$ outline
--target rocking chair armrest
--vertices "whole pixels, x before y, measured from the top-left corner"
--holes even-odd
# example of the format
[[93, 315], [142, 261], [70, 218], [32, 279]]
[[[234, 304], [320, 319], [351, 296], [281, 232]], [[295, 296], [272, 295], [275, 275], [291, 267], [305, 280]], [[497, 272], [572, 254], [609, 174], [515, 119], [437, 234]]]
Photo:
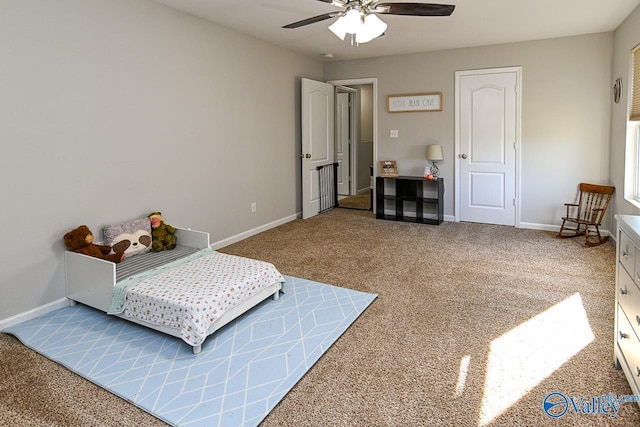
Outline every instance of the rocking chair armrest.
[[[566, 207], [566, 216], [569, 217], [570, 217], [570, 208], [573, 207], [579, 207], [579, 205], [578, 204], [570, 203], [564, 203], [564, 204]], [[578, 211], [578, 215], [579, 217], [579, 213]]]

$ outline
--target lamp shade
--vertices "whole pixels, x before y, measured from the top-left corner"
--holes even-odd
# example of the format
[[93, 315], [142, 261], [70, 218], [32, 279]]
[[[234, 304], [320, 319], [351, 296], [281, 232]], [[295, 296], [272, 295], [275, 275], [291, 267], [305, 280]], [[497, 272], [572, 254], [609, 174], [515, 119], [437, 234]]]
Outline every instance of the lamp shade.
[[444, 160], [443, 159], [443, 155], [442, 146], [440, 145], [434, 144], [432, 145], [427, 145], [427, 151], [426, 156], [427, 160], [436, 161]]

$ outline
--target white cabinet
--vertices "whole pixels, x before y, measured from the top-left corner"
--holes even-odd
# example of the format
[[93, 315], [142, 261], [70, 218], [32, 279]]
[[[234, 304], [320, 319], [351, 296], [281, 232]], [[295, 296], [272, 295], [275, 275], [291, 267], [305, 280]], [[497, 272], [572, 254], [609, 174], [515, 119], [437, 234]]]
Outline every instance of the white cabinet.
[[640, 395], [640, 256], [640, 216], [616, 215], [617, 224], [616, 247], [617, 264], [616, 269], [616, 277], [614, 357], [615, 366], [622, 369], [631, 387], [633, 394]]

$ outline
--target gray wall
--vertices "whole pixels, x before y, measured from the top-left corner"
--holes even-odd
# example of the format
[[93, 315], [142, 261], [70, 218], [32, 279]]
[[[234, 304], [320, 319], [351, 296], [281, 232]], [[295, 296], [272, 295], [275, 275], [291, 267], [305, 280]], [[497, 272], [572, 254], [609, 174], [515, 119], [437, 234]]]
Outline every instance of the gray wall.
[[[0, 184], [3, 205], [2, 236], [4, 244], [0, 246], [0, 320], [64, 297], [63, 233], [79, 224], [87, 224], [98, 237], [103, 224], [143, 216], [155, 210], [162, 211], [168, 224], [208, 231], [215, 242], [298, 213], [300, 201], [299, 77], [322, 79], [323, 64], [146, 0], [32, 0], [0, 2], [0, 127], [1, 131]], [[250, 213], [250, 202], [257, 202], [257, 213]]]
[[611, 127], [611, 177], [617, 191], [614, 201], [614, 212], [626, 214], [640, 215], [640, 205], [629, 200], [633, 194], [633, 185], [631, 181], [625, 184], [625, 161], [629, 170], [633, 170], [633, 141], [636, 136], [637, 125], [628, 125], [630, 95], [631, 85], [631, 50], [640, 43], [640, 5], [621, 25], [615, 32], [614, 43], [613, 67], [612, 77], [609, 83], [611, 87], [616, 78], [621, 77], [623, 81], [623, 94], [618, 105], [612, 102]]
[[[439, 163], [440, 174], [445, 180], [445, 215], [454, 215], [454, 72], [460, 70], [516, 66], [522, 66], [522, 71], [521, 220], [524, 225], [543, 228], [559, 223], [564, 203], [575, 199], [578, 182], [609, 183], [609, 153], [610, 93], [613, 32], [574, 37], [378, 58], [325, 63], [325, 79], [378, 78], [378, 158], [398, 160], [399, 172], [406, 175], [422, 175], [425, 163], [425, 149], [428, 144], [442, 144], [445, 160]], [[443, 112], [386, 113], [387, 95], [408, 93], [443, 92]], [[399, 129], [399, 139], [389, 139], [390, 129]]]

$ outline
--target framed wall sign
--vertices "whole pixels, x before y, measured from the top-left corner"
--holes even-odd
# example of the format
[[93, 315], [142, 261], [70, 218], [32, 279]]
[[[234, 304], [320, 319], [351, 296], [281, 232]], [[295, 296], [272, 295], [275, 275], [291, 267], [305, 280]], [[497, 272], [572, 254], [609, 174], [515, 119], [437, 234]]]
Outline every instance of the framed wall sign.
[[432, 93], [411, 94], [399, 95], [389, 95], [388, 98], [387, 109], [389, 113], [404, 112], [425, 112], [442, 111], [442, 92], [434, 92]]
[[380, 176], [385, 177], [398, 177], [398, 171], [397, 164], [395, 160], [385, 160], [379, 162], [379, 166]]

